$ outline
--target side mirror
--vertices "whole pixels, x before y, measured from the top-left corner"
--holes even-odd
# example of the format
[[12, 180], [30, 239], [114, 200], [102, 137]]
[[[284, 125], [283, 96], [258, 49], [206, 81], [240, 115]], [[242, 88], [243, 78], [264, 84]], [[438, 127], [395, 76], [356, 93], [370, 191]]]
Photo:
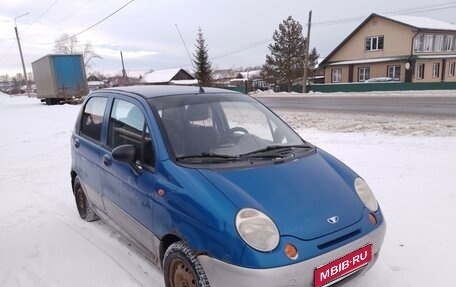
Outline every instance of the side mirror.
[[128, 163], [132, 169], [134, 173], [138, 176], [141, 175], [142, 171], [142, 167], [137, 165], [136, 162], [137, 157], [136, 156], [136, 148], [131, 144], [127, 144], [116, 147], [112, 151], [112, 155], [113, 159], [122, 162]]
[[129, 164], [134, 164], [136, 159], [136, 150], [134, 146], [130, 144], [125, 144], [127, 145], [122, 145], [117, 147], [112, 150], [112, 155], [113, 159], [118, 161], [125, 162]]

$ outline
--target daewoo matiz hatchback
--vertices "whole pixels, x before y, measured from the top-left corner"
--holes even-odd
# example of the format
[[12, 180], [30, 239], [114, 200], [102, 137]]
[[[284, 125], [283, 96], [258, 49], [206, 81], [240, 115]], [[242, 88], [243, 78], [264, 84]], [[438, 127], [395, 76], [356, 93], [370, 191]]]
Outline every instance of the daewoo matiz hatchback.
[[79, 216], [88, 222], [101, 218], [127, 237], [152, 261], [163, 269], [165, 286], [231, 286], [338, 286], [367, 271], [376, 261], [385, 235], [386, 225], [377, 201], [365, 181], [353, 171], [326, 152], [304, 140], [271, 111], [256, 100], [242, 94], [221, 89], [168, 86], [136, 86], [98, 90], [90, 94], [82, 105], [72, 137], [72, 161], [71, 180]]

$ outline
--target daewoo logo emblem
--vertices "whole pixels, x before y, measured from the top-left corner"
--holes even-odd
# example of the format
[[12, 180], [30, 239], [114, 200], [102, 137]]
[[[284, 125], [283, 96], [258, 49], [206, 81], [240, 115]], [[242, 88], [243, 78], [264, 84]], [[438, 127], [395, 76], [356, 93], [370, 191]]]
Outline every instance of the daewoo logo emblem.
[[339, 221], [339, 217], [338, 216], [334, 216], [327, 219], [327, 221], [328, 223], [333, 224], [337, 223]]

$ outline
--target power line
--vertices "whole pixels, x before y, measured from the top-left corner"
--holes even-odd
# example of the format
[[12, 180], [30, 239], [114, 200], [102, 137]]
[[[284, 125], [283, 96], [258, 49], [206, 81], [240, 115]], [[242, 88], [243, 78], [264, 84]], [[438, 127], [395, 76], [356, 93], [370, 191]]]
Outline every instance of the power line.
[[[456, 7], [456, 1], [449, 2], [435, 5], [426, 6], [410, 9], [398, 10], [396, 11], [379, 13], [377, 14], [384, 15], [396, 15], [401, 14], [405, 15], [426, 12], [435, 11], [454, 8]], [[313, 27], [318, 26], [327, 26], [346, 23], [362, 20], [366, 18], [365, 16], [358, 16], [356, 17], [344, 18], [333, 20], [326, 21], [316, 22], [312, 24]]]
[[[71, 36], [70, 37], [70, 38], [75, 37], [93, 28], [111, 17], [117, 13], [128, 5], [134, 1], [135, 0], [131, 0], [125, 4], [99, 21], [87, 28]], [[26, 27], [23, 31], [24, 31], [39, 20], [45, 14], [59, 1], [57, 0], [46, 9], [33, 23]], [[56, 43], [58, 41], [54, 41], [49, 43], [31, 43], [27, 41], [22, 41], [29, 44], [42, 45], [48, 45]], [[10, 54], [13, 43], [12, 43], [5, 53], [0, 58], [5, 59], [6, 55]], [[85, 2], [88, 3], [89, 1]]]
[[211, 58], [211, 60], [219, 59], [222, 58], [248, 50], [267, 43], [272, 41], [272, 38], [270, 37], [264, 39], [245, 46], [217, 56]]
[[[272, 38], [267, 38], [262, 40], [261, 40], [242, 47], [213, 57], [210, 57], [209, 60], [210, 61], [230, 56], [256, 47], [272, 41]], [[174, 65], [162, 66], [157, 69], [171, 69], [175, 68], [191, 66], [190, 64], [183, 64], [181, 65]]]
[[61, 24], [71, 17], [77, 12], [84, 7], [89, 3], [93, 1], [94, 0], [88, 0], [85, 2], [80, 6], [73, 11], [62, 19], [61, 21], [57, 23], [58, 25]]
[[421, 12], [425, 12], [439, 10], [450, 8], [454, 8], [456, 5], [456, 1], [450, 1], [452, 2], [440, 3], [442, 4], [437, 4], [410, 9], [401, 10], [393, 12], [388, 13], [384, 13], [388, 15], [391, 14], [400, 14], [398, 13], [405, 14], [411, 14]]
[[[378, 14], [385, 15], [410, 14], [442, 10], [447, 9], [451, 9], [456, 7], [456, 1], [449, 2], [419, 7], [411, 9], [397, 10], [392, 12], [388, 12], [380, 13]], [[239, 48], [216, 56], [211, 58], [210, 60], [214, 60], [226, 57], [246, 51], [265, 44], [272, 41], [271, 37], [266, 38], [245, 46]], [[359, 16], [357, 17], [343, 18], [334, 20], [318, 22], [314, 22], [311, 26], [316, 27], [327, 26], [357, 21], [365, 19], [365, 16]], [[93, 28], [108, 19], [134, 1], [135, 0], [131, 0], [110, 14], [94, 24], [83, 30], [75, 34], [69, 37], [75, 37]], [[26, 28], [26, 29], [32, 25], [37, 21], [49, 10], [55, 5], [58, 0], [56, 0], [53, 4], [40, 15], [37, 20], [36, 20]], [[76, 11], [80, 9], [92, 0], [88, 0], [80, 7], [63, 19], [62, 22], [73, 15]], [[50, 45], [56, 43], [57, 41], [46, 43], [30, 43], [28, 44], [46, 45]], [[184, 65], [178, 66], [172, 66], [177, 68]], [[5, 53], [6, 55], [9, 51]]]
[[[116, 10], [97, 22], [81, 31], [77, 33], [70, 36], [68, 37], [71, 38], [76, 37], [81, 34], [95, 27], [108, 19], [120, 11], [124, 8], [131, 3], [135, 1], [136, 0], [131, 0]], [[28, 44], [43, 45], [49, 45], [54, 44], [59, 41], [51, 41], [53, 42], [43, 43], [33, 43], [27, 42]]]
[[[399, 10], [394, 12], [380, 13], [386, 15], [409, 14], [424, 12], [434, 11], [446, 9], [455, 8], [456, 6], [456, 1], [455, 1], [434, 5], [425, 6], [412, 9]], [[210, 58], [212, 60], [223, 58], [229, 56], [240, 53], [245, 51], [267, 43], [272, 41], [272, 38], [266, 38], [251, 44], [223, 54]], [[312, 24], [313, 27], [318, 26], [326, 26], [352, 22], [362, 20], [366, 18], [365, 16], [360, 16], [356, 17], [353, 17], [321, 22], [316, 22]], [[303, 26], [307, 28], [307, 25]]]
[[[210, 58], [212, 60], [218, 59], [237, 54], [256, 47], [267, 43], [272, 41], [272, 38], [266, 38], [241, 48]], [[396, 12], [386, 13], [381, 13], [387, 15], [391, 14], [400, 13], [409, 13], [409, 14], [426, 11], [439, 10], [456, 7], [456, 4], [450, 6], [440, 7], [436, 7], [436, 5], [422, 7], [414, 9], [401, 10]], [[317, 22], [311, 25], [314, 26], [322, 26], [333, 25], [342, 23], [346, 23], [360, 20], [366, 18], [363, 16], [356, 17], [346, 18], [336, 20], [321, 22]], [[449, 3], [439, 5], [448, 5]], [[449, 2], [454, 3], [456, 2]], [[304, 26], [307, 27], [307, 25]]]
[[71, 37], [75, 37], [91, 29], [100, 24], [114, 15], [131, 3], [135, 0], [131, 0], [125, 4], [107, 16], [89, 27], [71, 36]]
[[[56, 0], [41, 14], [29, 25], [20, 32], [22, 33], [25, 31], [39, 20], [59, 1], [60, 0]], [[15, 43], [11, 43], [6, 50], [0, 57], [2, 59], [2, 63], [8, 54], [9, 55], [11, 53], [12, 47], [14, 44]], [[8, 38], [4, 40], [14, 40], [17, 38]]]
[[54, 1], [42, 14], [41, 14], [29, 25], [20, 32], [23, 33], [29, 28], [33, 25], [45, 15], [59, 0]]
[[[66, 21], [66, 20], [70, 18], [75, 14], [81, 9], [87, 5], [88, 3], [94, 1], [92, 0], [88, 0], [85, 2], [80, 6], [67, 15], [58, 22], [57, 23], [53, 23], [54, 26], [60, 25]], [[41, 32], [40, 34], [38, 34], [26, 35], [29, 37], [42, 36]], [[16, 39], [14, 38], [10, 38], [14, 40]], [[29, 26], [31, 26], [30, 24]], [[28, 41], [27, 43], [29, 43]], [[24, 30], [25, 32], [25, 29]]]
[[[399, 10], [394, 12], [384, 13], [379, 13], [384, 15], [405, 14], [411, 14], [423, 12], [433, 11], [453, 8], [456, 7], [456, 1], [449, 2], [435, 5], [433, 5], [420, 7], [412, 9]], [[272, 41], [272, 38], [269, 37], [258, 41], [249, 45], [234, 50], [214, 57], [210, 58], [211, 61], [217, 59], [223, 58], [229, 56], [240, 53], [245, 51], [267, 43]], [[362, 20], [366, 18], [365, 16], [360, 16], [356, 17], [353, 17], [321, 22], [316, 22], [312, 24], [313, 27], [318, 26], [326, 26], [352, 22]], [[181, 67], [185, 65], [181, 65], [179, 66], [174, 66], [171, 68]], [[307, 27], [307, 25], [304, 26]]]

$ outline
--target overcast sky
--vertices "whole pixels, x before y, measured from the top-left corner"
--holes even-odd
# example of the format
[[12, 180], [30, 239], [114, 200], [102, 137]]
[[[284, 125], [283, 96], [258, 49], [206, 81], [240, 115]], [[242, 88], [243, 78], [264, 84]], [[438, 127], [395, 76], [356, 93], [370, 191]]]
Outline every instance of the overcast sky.
[[104, 58], [94, 61], [91, 70], [112, 74], [121, 72], [120, 50], [123, 52], [127, 73], [135, 74], [146, 71], [178, 67], [190, 68], [190, 62], [175, 25], [178, 26], [190, 53], [194, 53], [194, 47], [198, 26], [202, 29], [207, 43], [213, 68], [230, 68], [262, 65], [268, 52], [268, 45], [274, 31], [282, 21], [291, 15], [303, 25], [305, 36], [309, 10], [313, 10], [312, 21], [311, 46], [316, 47], [322, 58], [326, 56], [367, 17], [372, 13], [395, 15], [412, 15], [429, 17], [451, 23], [456, 23], [456, 1], [439, 0], [435, 3], [425, 0], [385, 0], [381, 1], [333, 0], [304, 1], [300, 0], [232, 0], [228, 1], [210, 0], [169, 0], [163, 1], [135, 0], [0, 0], [0, 75], [7, 73], [11, 75], [22, 72], [18, 48], [14, 32], [14, 18], [29, 12], [29, 14], [16, 19], [27, 69], [31, 72], [31, 62], [49, 53], [53, 53], [54, 41], [64, 33], [72, 35], [82, 32], [128, 3], [125, 7], [104, 21], [77, 36], [81, 43], [91, 42], [95, 51]]

